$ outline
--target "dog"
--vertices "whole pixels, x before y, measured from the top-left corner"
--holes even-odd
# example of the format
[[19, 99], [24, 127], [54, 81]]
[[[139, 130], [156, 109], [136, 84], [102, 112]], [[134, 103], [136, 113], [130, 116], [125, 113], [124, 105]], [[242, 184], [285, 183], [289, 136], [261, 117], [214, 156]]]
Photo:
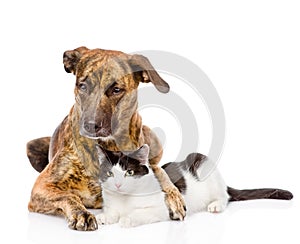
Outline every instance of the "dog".
[[165, 93], [169, 92], [169, 85], [159, 75], [146, 57], [136, 54], [132, 55], [117, 51], [81, 47], [64, 52], [63, 61], [66, 72], [76, 75], [75, 96], [75, 102], [68, 115], [57, 128], [51, 137], [46, 137], [33, 140], [27, 143], [27, 155], [33, 167], [40, 172], [33, 186], [28, 207], [29, 211], [47, 214], [61, 215], [65, 217], [71, 229], [85, 231], [96, 230], [98, 226], [94, 215], [87, 210], [87, 208], [102, 208], [101, 186], [99, 180], [100, 169], [98, 152], [96, 147], [100, 146], [104, 153], [109, 151], [115, 153], [135, 151], [144, 144], [148, 144], [150, 148], [149, 163], [165, 195], [165, 203], [169, 210], [170, 219], [183, 220], [185, 216], [185, 204], [180, 193], [170, 180], [167, 174], [159, 165], [163, 150], [158, 138], [149, 127], [142, 124], [142, 119], [138, 112], [137, 91], [140, 82], [147, 83], [151, 82], [159, 92]]

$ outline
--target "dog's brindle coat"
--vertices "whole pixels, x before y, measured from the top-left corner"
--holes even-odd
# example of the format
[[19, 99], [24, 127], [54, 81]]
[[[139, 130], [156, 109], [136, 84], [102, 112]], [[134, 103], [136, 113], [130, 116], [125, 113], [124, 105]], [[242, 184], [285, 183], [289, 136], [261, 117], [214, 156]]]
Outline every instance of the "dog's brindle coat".
[[[28, 207], [30, 211], [51, 214], [57, 214], [65, 216], [70, 228], [78, 230], [97, 230], [97, 223], [95, 217], [85, 208], [101, 208], [102, 203], [101, 190], [99, 183], [99, 165], [96, 145], [100, 145], [103, 149], [108, 151], [123, 152], [136, 150], [144, 144], [148, 144], [150, 148], [149, 161], [152, 169], [165, 193], [165, 202], [169, 209], [171, 218], [183, 220], [185, 213], [185, 206], [181, 195], [177, 189], [171, 182], [164, 170], [158, 165], [163, 152], [161, 144], [155, 134], [146, 126], [142, 124], [142, 120], [137, 111], [137, 89], [140, 82], [152, 82], [159, 91], [165, 93], [169, 91], [169, 86], [158, 74], [147, 59], [140, 55], [129, 55], [122, 52], [98, 49], [90, 50], [83, 46], [74, 50], [66, 51], [63, 59], [65, 70], [76, 75], [75, 97], [76, 101], [69, 114], [59, 126], [51, 137], [36, 139], [27, 143], [27, 153], [31, 163], [40, 173], [33, 187]], [[49, 165], [46, 158], [49, 151]]]

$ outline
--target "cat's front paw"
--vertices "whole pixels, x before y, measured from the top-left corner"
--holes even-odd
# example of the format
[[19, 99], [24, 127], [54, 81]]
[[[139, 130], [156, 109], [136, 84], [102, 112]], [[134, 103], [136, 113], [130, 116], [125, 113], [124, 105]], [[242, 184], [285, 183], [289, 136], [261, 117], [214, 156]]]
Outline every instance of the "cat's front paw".
[[176, 187], [175, 187], [168, 191], [166, 191], [165, 200], [167, 206], [169, 210], [169, 215], [172, 220], [184, 220], [184, 218], [186, 214], [186, 209], [184, 201], [182, 196], [179, 191]]
[[125, 216], [127, 217], [121, 217], [119, 221], [120, 226], [124, 228], [125, 228], [135, 227], [140, 225], [143, 223], [140, 223], [137, 219], [129, 217], [130, 216]]
[[119, 219], [119, 215], [116, 213], [101, 213], [97, 215], [96, 214], [97, 223], [100, 225], [104, 225], [113, 224], [117, 223]]
[[130, 217], [121, 217], [119, 221], [120, 226], [124, 228], [134, 227], [133, 223], [132, 222]]

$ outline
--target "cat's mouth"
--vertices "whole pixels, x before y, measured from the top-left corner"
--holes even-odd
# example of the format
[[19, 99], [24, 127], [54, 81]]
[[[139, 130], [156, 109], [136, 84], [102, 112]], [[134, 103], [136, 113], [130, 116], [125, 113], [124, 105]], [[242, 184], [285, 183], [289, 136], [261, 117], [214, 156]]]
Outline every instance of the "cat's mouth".
[[122, 187], [121, 186], [119, 187], [115, 186], [111, 186], [105, 187], [103, 186], [101, 187], [107, 191], [119, 193], [124, 193], [125, 194], [126, 193]]

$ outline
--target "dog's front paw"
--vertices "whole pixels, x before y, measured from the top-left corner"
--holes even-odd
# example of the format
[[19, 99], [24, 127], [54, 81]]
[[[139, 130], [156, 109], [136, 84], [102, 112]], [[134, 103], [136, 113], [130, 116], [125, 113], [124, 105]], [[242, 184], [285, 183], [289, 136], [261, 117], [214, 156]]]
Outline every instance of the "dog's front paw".
[[85, 231], [92, 231], [97, 229], [98, 227], [97, 222], [95, 216], [87, 211], [81, 210], [79, 210], [72, 213], [72, 215], [68, 217], [68, 224], [69, 228], [76, 230]]
[[185, 204], [183, 198], [178, 189], [174, 187], [170, 190], [166, 192], [165, 197], [165, 201], [167, 206], [169, 210], [169, 215], [172, 220], [180, 220], [182, 221], [186, 215], [186, 209]]
[[116, 213], [101, 213], [96, 216], [96, 217], [98, 224], [103, 225], [114, 224], [118, 222], [119, 218], [118, 214]]

